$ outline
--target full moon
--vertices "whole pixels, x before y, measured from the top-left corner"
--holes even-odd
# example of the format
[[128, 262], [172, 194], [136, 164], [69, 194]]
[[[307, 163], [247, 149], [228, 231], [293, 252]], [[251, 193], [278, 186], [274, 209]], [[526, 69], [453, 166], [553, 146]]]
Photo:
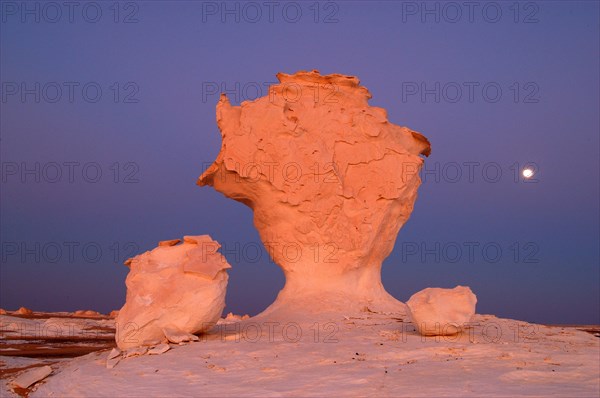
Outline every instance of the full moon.
[[532, 169], [528, 168], [524, 169], [523, 168], [522, 174], [524, 178], [530, 178], [532, 177], [534, 173]]

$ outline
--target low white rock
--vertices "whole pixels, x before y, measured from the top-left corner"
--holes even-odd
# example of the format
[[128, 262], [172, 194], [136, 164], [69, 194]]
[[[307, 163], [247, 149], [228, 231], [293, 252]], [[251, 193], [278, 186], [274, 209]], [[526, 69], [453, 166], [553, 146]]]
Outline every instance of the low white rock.
[[147, 351], [147, 347], [140, 346], [142, 347], [136, 347], [129, 349], [124, 353], [123, 358], [129, 358], [131, 357], [144, 355]]
[[33, 313], [33, 311], [25, 307], [20, 307], [16, 312], [15, 310], [14, 314], [25, 315], [32, 315]]
[[170, 345], [168, 344], [160, 344], [148, 350], [148, 354], [151, 355], [159, 355], [164, 353], [169, 350], [170, 350]]
[[194, 341], [198, 341], [199, 339], [198, 337], [192, 334], [171, 328], [163, 328], [163, 332], [168, 341], [172, 343], [176, 343], [176, 344], [185, 342]]
[[22, 374], [16, 378], [11, 382], [12, 385], [17, 387], [26, 388], [42, 380], [48, 376], [52, 373], [52, 367], [45, 365], [47, 366], [37, 367]]
[[469, 287], [458, 286], [453, 289], [433, 288], [428, 288], [416, 293], [410, 298], [406, 304], [412, 321], [420, 334], [426, 336], [438, 336], [453, 335], [461, 331], [465, 324], [469, 322], [474, 314], [477, 300], [475, 295]]

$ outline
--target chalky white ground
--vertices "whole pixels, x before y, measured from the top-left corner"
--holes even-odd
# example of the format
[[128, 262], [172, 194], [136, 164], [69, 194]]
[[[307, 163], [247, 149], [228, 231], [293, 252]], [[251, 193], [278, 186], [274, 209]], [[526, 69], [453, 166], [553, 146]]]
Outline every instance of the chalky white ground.
[[[363, 312], [353, 315], [322, 317], [316, 323], [307, 318], [296, 323], [287, 323], [280, 318], [280, 326], [272, 327], [275, 320], [257, 317], [232, 323], [222, 323], [199, 341], [175, 347], [161, 355], [147, 355], [123, 359], [112, 369], [106, 369], [107, 350], [53, 364], [54, 373], [38, 385], [30, 396], [36, 397], [93, 396], [244, 396], [469, 396], [598, 396], [600, 392], [600, 340], [588, 333], [570, 328], [550, 327], [477, 314], [473, 320], [474, 326], [458, 337], [421, 337], [404, 315]], [[3, 380], [2, 393], [8, 396], [7, 380]], [[302, 329], [302, 337], [298, 342], [296, 331]], [[256, 333], [259, 328], [263, 331], [259, 338]]]

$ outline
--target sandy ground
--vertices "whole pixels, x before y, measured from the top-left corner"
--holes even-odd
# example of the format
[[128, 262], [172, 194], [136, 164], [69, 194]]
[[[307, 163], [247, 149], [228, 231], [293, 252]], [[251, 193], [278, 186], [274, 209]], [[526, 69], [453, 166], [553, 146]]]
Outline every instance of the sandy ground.
[[4, 397], [13, 396], [27, 396], [32, 389], [19, 389], [13, 390], [7, 383], [24, 372], [40, 366], [49, 365], [57, 369], [60, 363], [68, 361], [72, 358], [101, 350], [106, 350], [116, 346], [114, 339], [114, 319], [107, 316], [81, 316], [66, 312], [58, 313], [48, 313], [38, 312], [26, 315], [13, 312], [5, 315], [0, 315], [0, 377], [3, 381], [0, 385], [0, 396]]
[[[99, 397], [218, 396], [265, 396], [270, 397], [291, 396], [409, 396], [413, 397], [470, 396], [527, 396], [598, 397], [600, 393], [600, 339], [593, 334], [570, 327], [550, 327], [477, 314], [471, 326], [458, 337], [422, 337], [416, 333], [413, 326], [400, 315], [365, 312], [352, 316], [331, 317], [313, 322], [309, 320], [290, 322], [254, 318], [222, 322], [198, 342], [175, 345], [163, 355], [146, 355], [123, 359], [112, 369], [105, 368], [108, 348], [75, 358], [29, 358], [2, 356], [3, 370], [49, 362], [54, 371], [52, 375], [31, 389], [20, 393], [34, 397], [66, 397], [89, 396]], [[7, 384], [19, 371], [2, 374], [2, 396], [17, 396]], [[7, 317], [1, 317], [5, 327]]]

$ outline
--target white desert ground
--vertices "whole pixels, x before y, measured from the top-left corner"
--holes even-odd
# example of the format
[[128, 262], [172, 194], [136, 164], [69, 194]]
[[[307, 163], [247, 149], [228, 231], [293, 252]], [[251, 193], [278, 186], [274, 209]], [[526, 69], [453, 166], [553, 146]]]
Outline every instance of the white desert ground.
[[[9, 312], [0, 316], [1, 341], [0, 366], [2, 396], [61, 397], [91, 396], [95, 397], [236, 396], [296, 397], [301, 396], [400, 396], [423, 397], [459, 396], [520, 396], [597, 397], [600, 393], [600, 341], [597, 327], [546, 326], [476, 314], [469, 326], [457, 336], [421, 336], [403, 313], [375, 313], [366, 308], [362, 312], [345, 315], [322, 315], [317, 319], [297, 319], [292, 322], [258, 317], [250, 318], [229, 315], [196, 341], [169, 345], [170, 350], [157, 355], [133, 349], [120, 353], [116, 360], [106, 361], [114, 347], [114, 319], [108, 316], [65, 313], [35, 313], [26, 315]], [[48, 364], [53, 373], [28, 389], [15, 387], [11, 382], [16, 378]]]

